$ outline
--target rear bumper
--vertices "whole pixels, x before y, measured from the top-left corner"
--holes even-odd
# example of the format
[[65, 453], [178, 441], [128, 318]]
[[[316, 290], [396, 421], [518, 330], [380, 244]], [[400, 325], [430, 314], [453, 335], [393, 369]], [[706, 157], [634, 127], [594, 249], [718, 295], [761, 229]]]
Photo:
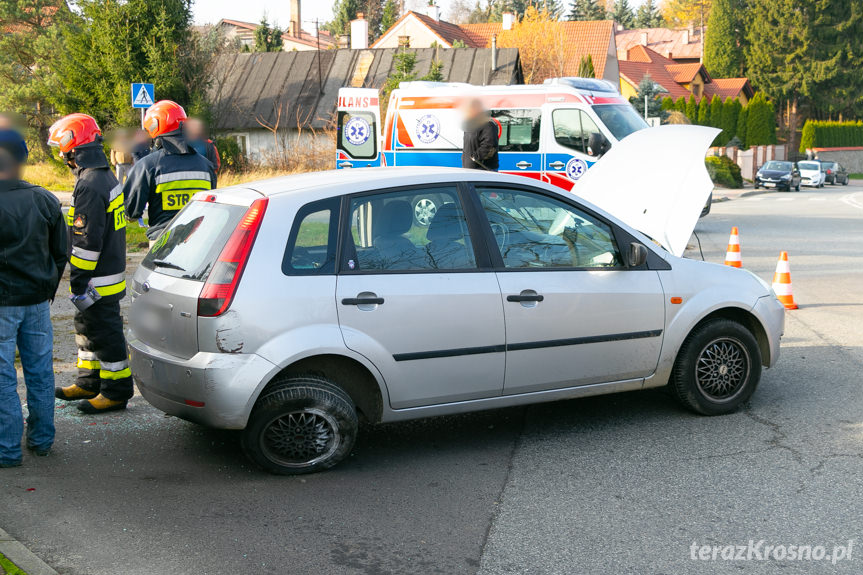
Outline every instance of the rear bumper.
[[785, 308], [772, 294], [758, 299], [752, 311], [760, 320], [765, 330], [769, 346], [769, 357], [762, 359], [767, 367], [772, 367], [778, 362], [780, 351], [780, 339], [784, 332], [785, 318]]
[[274, 364], [255, 354], [225, 354], [200, 352], [188, 359], [175, 357], [155, 349], [130, 336], [130, 363], [134, 380], [143, 396], [154, 406], [166, 413], [191, 421], [216, 428], [241, 429], [245, 427], [259, 386], [278, 368]]

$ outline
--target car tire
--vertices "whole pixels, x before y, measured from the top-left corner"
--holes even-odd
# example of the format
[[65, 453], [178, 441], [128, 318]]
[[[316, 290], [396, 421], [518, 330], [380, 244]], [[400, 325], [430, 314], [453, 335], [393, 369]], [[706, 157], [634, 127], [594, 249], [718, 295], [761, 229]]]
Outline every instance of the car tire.
[[332, 382], [317, 376], [296, 376], [277, 379], [263, 392], [254, 407], [242, 436], [242, 447], [249, 459], [265, 470], [275, 474], [292, 475], [311, 473], [331, 468], [351, 453], [358, 431], [358, 420], [355, 405], [347, 393]]
[[678, 354], [673, 370], [670, 385], [672, 392], [681, 404], [694, 412], [705, 415], [719, 415], [734, 412], [752, 396], [759, 382], [761, 374], [761, 357], [759, 345], [752, 333], [740, 323], [726, 319], [711, 319], [696, 327], [687, 337]]
[[798, 183], [795, 188], [795, 191], [799, 192], [800, 190], [800, 184]]

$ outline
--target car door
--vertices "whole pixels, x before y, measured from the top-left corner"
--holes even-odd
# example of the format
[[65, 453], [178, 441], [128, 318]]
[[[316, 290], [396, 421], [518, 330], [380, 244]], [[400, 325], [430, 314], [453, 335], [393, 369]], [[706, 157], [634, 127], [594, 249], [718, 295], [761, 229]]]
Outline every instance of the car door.
[[597, 124], [587, 112], [578, 108], [553, 106], [547, 106], [544, 110], [546, 118], [550, 120], [545, 122], [543, 141], [545, 152], [543, 158], [543, 181], [550, 183], [568, 191], [573, 189], [577, 182], [598, 159], [588, 153], [588, 141], [592, 133], [602, 133]]
[[489, 244], [499, 249], [492, 256], [501, 290], [507, 337], [506, 373], [504, 395], [613, 381], [636, 380], [649, 376], [655, 371], [660, 351], [664, 326], [664, 295], [658, 274], [644, 265], [635, 270], [624, 263], [624, 252], [617, 241], [624, 233], [596, 215], [560, 198], [532, 188], [513, 188], [476, 184], [476, 198], [488, 224]]
[[499, 172], [523, 176], [537, 180], [541, 179], [543, 160], [540, 148], [541, 126], [541, 109], [537, 108], [492, 109], [491, 115], [499, 129]]
[[[502, 393], [505, 361], [505, 334], [499, 287], [485, 251], [476, 249], [476, 233], [470, 230], [457, 185], [411, 187], [352, 196], [345, 200], [340, 271], [337, 283], [337, 302], [340, 326], [346, 346], [370, 359], [381, 370], [394, 409], [494, 396]], [[410, 203], [416, 196], [434, 196], [441, 202], [427, 227], [417, 224]]]

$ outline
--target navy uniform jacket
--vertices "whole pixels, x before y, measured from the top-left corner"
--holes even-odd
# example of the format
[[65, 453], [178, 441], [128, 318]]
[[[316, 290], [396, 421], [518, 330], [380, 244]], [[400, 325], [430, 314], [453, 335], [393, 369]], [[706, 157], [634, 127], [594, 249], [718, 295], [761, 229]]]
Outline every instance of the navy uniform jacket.
[[93, 144], [76, 148], [74, 157], [77, 167], [75, 171], [76, 181], [71, 203], [67, 216], [70, 251], [70, 289], [73, 294], [79, 295], [85, 293], [88, 283], [92, 285], [106, 302], [122, 299], [125, 295], [126, 241], [126, 221], [122, 191], [99, 142]]
[[174, 216], [185, 206], [196, 192], [216, 188], [216, 176], [213, 164], [187, 144], [181, 134], [175, 132], [156, 139], [156, 149], [133, 165], [123, 186], [123, 193], [126, 198], [126, 211], [129, 218], [135, 220], [143, 216], [146, 207], [149, 219], [148, 238], [152, 240], [156, 239]]
[[0, 272], [0, 306], [16, 306], [35, 305], [54, 298], [67, 260], [67, 240], [64, 220], [59, 201], [54, 195], [40, 187], [18, 180], [0, 180]]

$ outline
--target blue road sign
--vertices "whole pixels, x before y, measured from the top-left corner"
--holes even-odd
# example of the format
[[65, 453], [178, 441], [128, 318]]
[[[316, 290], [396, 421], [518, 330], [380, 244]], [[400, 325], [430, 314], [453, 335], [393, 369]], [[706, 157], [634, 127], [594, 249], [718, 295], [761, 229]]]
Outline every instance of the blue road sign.
[[150, 83], [132, 83], [131, 88], [131, 99], [133, 108], [149, 108], [155, 103], [154, 89], [154, 85]]

